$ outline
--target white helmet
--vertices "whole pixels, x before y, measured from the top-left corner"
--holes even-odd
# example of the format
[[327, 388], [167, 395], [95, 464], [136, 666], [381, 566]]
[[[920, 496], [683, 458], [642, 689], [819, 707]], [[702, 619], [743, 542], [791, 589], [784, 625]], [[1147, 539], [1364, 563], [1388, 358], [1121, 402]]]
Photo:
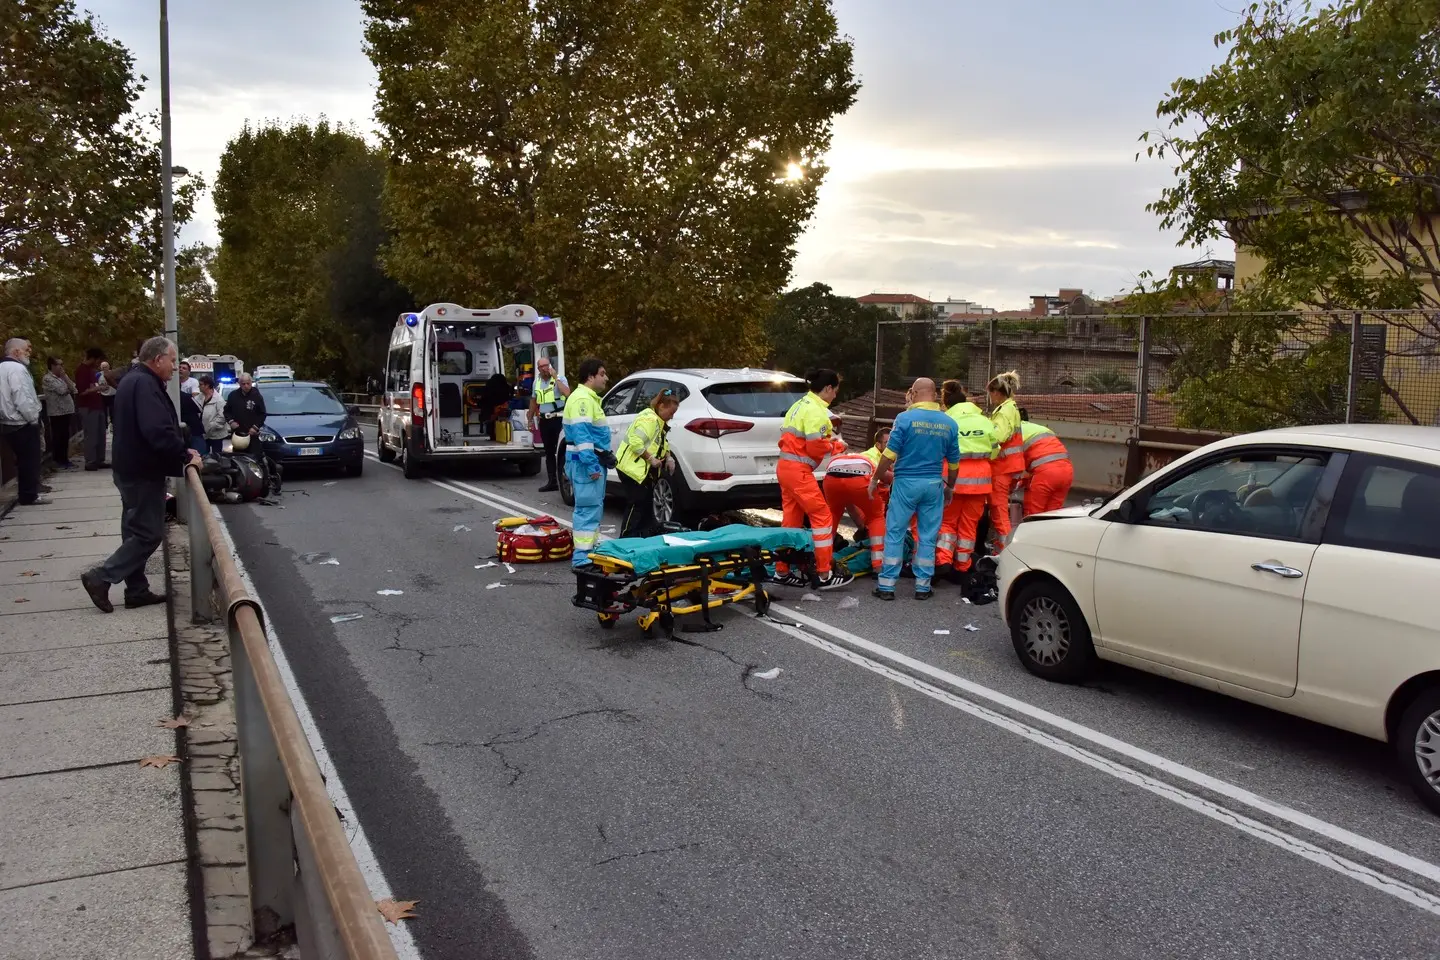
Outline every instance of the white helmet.
[[241, 433], [237, 432], [232, 435], [231, 444], [233, 451], [243, 451], [247, 449], [250, 443], [250, 436], [246, 433]]

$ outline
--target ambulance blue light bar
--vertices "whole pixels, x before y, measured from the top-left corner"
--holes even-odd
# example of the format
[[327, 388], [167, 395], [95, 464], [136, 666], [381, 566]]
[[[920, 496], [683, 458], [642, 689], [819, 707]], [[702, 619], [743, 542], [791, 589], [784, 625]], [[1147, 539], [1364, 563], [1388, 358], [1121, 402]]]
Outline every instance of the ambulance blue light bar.
[[414, 327], [418, 325], [419, 316], [415, 314], [411, 313], [404, 316], [404, 320], [407, 326]]

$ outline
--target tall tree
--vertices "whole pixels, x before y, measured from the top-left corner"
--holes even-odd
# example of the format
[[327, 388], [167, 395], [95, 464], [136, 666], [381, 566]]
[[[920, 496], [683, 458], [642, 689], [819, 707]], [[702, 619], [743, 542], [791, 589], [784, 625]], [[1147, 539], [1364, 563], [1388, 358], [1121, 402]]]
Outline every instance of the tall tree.
[[790, 276], [794, 242], [814, 207], [834, 117], [848, 109], [856, 93], [850, 42], [840, 37], [829, 0], [432, 0], [365, 0], [367, 50], [379, 73], [379, 115], [391, 156], [385, 207], [396, 234], [385, 259], [389, 271], [422, 298], [488, 303], [527, 301], [566, 320], [571, 351], [598, 353], [618, 370], [656, 364], [753, 362], [765, 354], [762, 319]]
[[212, 268], [216, 286], [218, 342], [250, 364], [287, 362], [303, 374], [355, 385], [380, 366], [384, 339], [399, 313], [413, 305], [406, 291], [384, 275], [376, 255], [386, 236], [379, 220], [385, 161], [356, 134], [323, 121], [315, 125], [247, 127], [229, 143], [222, 157], [215, 195], [221, 246]]
[[[160, 331], [161, 315], [154, 293], [160, 266], [160, 156], [153, 117], [137, 115], [133, 109], [143, 85], [128, 49], [105, 35], [91, 16], [79, 17], [72, 0], [10, 0], [0, 6], [0, 198], [0, 326], [7, 335], [29, 336], [38, 349], [71, 357], [87, 346], [102, 345], [127, 358], [134, 340]], [[203, 182], [197, 177], [182, 181], [175, 198], [175, 223], [186, 223]]]
[[[1184, 241], [1198, 247], [1218, 238], [1229, 238], [1261, 259], [1260, 275], [1233, 298], [1237, 309], [1285, 310], [1301, 305], [1321, 309], [1440, 308], [1440, 251], [1435, 220], [1440, 192], [1440, 0], [1344, 0], [1330, 7], [1266, 0], [1249, 6], [1240, 25], [1215, 37], [1228, 57], [1201, 79], [1178, 79], [1157, 110], [1167, 129], [1143, 136], [1148, 154], [1174, 159], [1177, 182], [1150, 206], [1166, 228], [1179, 228]], [[1196, 339], [1180, 345], [1197, 361], [1214, 361], [1191, 372], [1207, 384], [1176, 393], [1189, 422], [1225, 429], [1248, 404], [1265, 423], [1324, 418], [1343, 417], [1348, 334], [1313, 340], [1304, 318], [1249, 318], [1238, 341], [1226, 322], [1189, 326]], [[1440, 347], [1440, 314], [1417, 314], [1394, 323], [1390, 356], [1433, 356]], [[1383, 373], [1375, 379], [1400, 418], [1418, 419]], [[1178, 279], [1149, 292], [1174, 304], [1195, 292]]]
[[881, 308], [861, 304], [853, 298], [836, 295], [827, 285], [817, 283], [790, 291], [777, 298], [764, 323], [765, 334], [769, 344], [769, 363], [781, 369], [803, 377], [816, 368], [836, 369], [842, 376], [841, 399], [851, 399], [873, 389], [877, 323], [891, 316]]

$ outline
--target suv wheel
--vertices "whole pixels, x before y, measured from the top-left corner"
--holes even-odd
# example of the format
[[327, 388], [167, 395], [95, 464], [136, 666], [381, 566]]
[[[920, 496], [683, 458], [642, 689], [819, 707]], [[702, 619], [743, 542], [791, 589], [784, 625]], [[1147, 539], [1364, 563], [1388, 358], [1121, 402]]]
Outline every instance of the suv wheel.
[[653, 516], [655, 523], [663, 525], [674, 521], [676, 514], [676, 488], [668, 476], [662, 476], [656, 479], [653, 489]]
[[1419, 695], [1404, 712], [1395, 732], [1394, 744], [1400, 764], [1418, 798], [1435, 813], [1440, 814], [1440, 687], [1432, 687]]
[[1094, 669], [1095, 655], [1089, 627], [1070, 594], [1054, 580], [1037, 580], [1024, 587], [1014, 602], [1010, 619], [1013, 646], [1026, 669], [1037, 676], [1057, 682], [1074, 683], [1085, 679]]
[[563, 504], [570, 507], [574, 507], [575, 501], [574, 489], [565, 466], [565, 460], [567, 447], [563, 442], [559, 447], [556, 454], [557, 472], [557, 483]]

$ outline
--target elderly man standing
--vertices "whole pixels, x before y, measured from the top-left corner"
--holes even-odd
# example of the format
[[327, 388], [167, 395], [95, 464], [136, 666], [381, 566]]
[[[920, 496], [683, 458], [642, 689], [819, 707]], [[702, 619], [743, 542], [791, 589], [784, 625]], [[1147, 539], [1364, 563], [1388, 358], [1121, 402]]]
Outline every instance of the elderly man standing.
[[538, 361], [530, 402], [530, 421], [532, 428], [538, 422], [545, 454], [547, 481], [538, 492], [550, 492], [558, 489], [558, 479], [556, 454], [563, 431], [563, 408], [571, 390], [565, 378], [556, 375], [552, 362], [549, 357], [542, 355]]
[[164, 536], [166, 477], [181, 476], [187, 462], [199, 466], [200, 455], [188, 447], [165, 386], [175, 372], [177, 353], [175, 345], [163, 336], [144, 341], [138, 357], [140, 364], [121, 381], [115, 398], [112, 464], [113, 480], [122, 500], [122, 546], [102, 564], [82, 575], [81, 582], [97, 608], [107, 614], [114, 610], [108, 594], [111, 584], [125, 582], [125, 606], [132, 609], [165, 602], [167, 596], [152, 592], [144, 569]]
[[40, 495], [42, 449], [40, 420], [42, 409], [29, 368], [32, 344], [21, 338], [12, 338], [5, 343], [4, 357], [0, 359], [0, 436], [11, 449], [15, 457], [18, 475], [18, 501], [20, 505], [46, 505], [52, 501]]
[[911, 405], [896, 420], [879, 468], [871, 478], [870, 495], [894, 473], [886, 521], [886, 535], [882, 569], [874, 595], [885, 601], [893, 600], [903, 562], [905, 537], [913, 519], [917, 519], [918, 540], [913, 561], [916, 600], [929, 600], [932, 592], [937, 540], [945, 507], [953, 497], [960, 459], [957, 424], [939, 405], [934, 381], [924, 377], [915, 382], [909, 394]]
[[242, 372], [238, 378], [238, 388], [232, 392], [225, 402], [225, 416], [231, 427], [238, 433], [256, 436], [265, 423], [267, 414], [263, 397], [260, 391], [254, 387], [252, 375]]

